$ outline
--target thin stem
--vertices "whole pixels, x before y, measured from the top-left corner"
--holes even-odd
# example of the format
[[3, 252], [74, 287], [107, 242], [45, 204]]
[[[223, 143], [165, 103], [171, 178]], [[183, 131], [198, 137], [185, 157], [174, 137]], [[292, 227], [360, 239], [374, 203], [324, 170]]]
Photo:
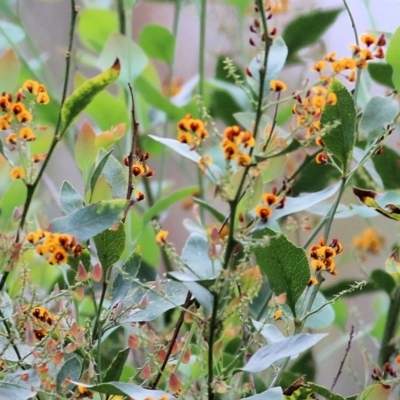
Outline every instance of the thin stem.
[[214, 400], [214, 394], [212, 386], [213, 380], [213, 354], [214, 334], [217, 327], [217, 323], [218, 301], [218, 296], [216, 292], [211, 292], [213, 295], [213, 307], [210, 325], [209, 329], [208, 350], [208, 400]]
[[[40, 181], [45, 169], [57, 144], [61, 138], [63, 133], [63, 131], [59, 137], [59, 133], [61, 125], [61, 110], [65, 100], [68, 86], [70, 67], [71, 62], [70, 57], [72, 49], [77, 13], [75, 2], [75, 0], [71, 0], [71, 18], [69, 40], [68, 50], [66, 56], [66, 70], [64, 78], [64, 84], [63, 91], [58, 118], [53, 139], [49, 149], [48, 154], [35, 180], [32, 184], [27, 184], [27, 196], [17, 232], [16, 235], [15, 242], [19, 242], [20, 233], [23, 227], [36, 189]], [[0, 292], [3, 288], [9, 275], [9, 271], [5, 271], [0, 282]]]
[[124, 0], [117, 0], [117, 10], [119, 26], [119, 32], [123, 35], [127, 34], [126, 33], [126, 18], [124, 4]]
[[168, 362], [169, 358], [172, 353], [173, 348], [177, 339], [180, 329], [184, 321], [184, 317], [186, 310], [189, 306], [191, 302], [192, 293], [189, 291], [186, 298], [185, 302], [183, 306], [184, 310], [182, 310], [178, 320], [174, 328], [174, 333], [172, 337], [166, 354], [162, 365], [158, 373], [151, 386], [151, 389], [156, 389]]

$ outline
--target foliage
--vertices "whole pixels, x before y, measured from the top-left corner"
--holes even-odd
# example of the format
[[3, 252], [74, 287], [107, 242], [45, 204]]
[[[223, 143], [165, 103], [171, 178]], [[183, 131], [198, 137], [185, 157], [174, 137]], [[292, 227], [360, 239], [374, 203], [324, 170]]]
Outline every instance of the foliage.
[[[43, 55], [21, 13], [19, 2], [0, 1], [3, 14], [0, 23], [0, 131], [0, 194], [1, 277], [0, 282], [0, 398], [31, 399], [198, 399], [219, 400], [352, 399], [375, 400], [398, 396], [400, 289], [400, 255], [396, 235], [385, 235], [374, 228], [373, 217], [393, 225], [400, 221], [400, 156], [394, 144], [399, 112], [400, 60], [400, 27], [394, 33], [371, 31], [358, 36], [354, 22], [349, 53], [340, 59], [334, 51], [325, 54], [324, 34], [344, 14], [355, 22], [346, 0], [340, 9], [291, 10], [288, 1], [256, 1], [251, 12], [245, 0], [225, 0], [224, 9], [236, 13], [235, 31], [250, 20], [249, 47], [230, 36], [233, 56], [217, 55], [214, 77], [205, 67], [209, 21], [206, 0], [195, 2], [199, 12], [199, 63], [193, 78], [183, 82], [175, 68], [190, 59], [180, 59], [178, 27], [185, 4], [168, 2], [175, 14], [172, 31], [159, 23], [146, 24], [133, 40], [131, 32], [131, 12], [141, 6], [132, 1], [69, 1], [70, 15], [57, 22], [69, 25], [63, 77], [53, 85]], [[347, 366], [349, 352], [365, 333], [378, 345], [378, 355], [361, 343], [365, 380], [348, 398], [334, 387]], [[380, 314], [368, 325], [345, 302], [366, 293], [368, 302], [376, 304]], [[339, 346], [344, 353], [337, 367], [322, 357]], [[371, 269], [365, 262], [385, 250], [387, 261]], [[340, 220], [358, 229], [351, 245]], [[317, 373], [325, 368], [334, 381], [329, 389]], [[352, 278], [344, 276], [345, 265], [353, 265]], [[62, 175], [62, 183], [55, 189], [55, 171]], [[373, 94], [371, 81], [385, 89]], [[37, 3], [45, 10], [50, 2]]]

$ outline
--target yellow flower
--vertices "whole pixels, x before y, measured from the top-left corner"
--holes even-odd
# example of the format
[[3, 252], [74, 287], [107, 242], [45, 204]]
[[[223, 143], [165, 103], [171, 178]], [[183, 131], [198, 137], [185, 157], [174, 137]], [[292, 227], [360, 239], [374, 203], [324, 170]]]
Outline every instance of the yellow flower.
[[283, 312], [282, 309], [278, 309], [275, 313], [273, 317], [273, 318], [275, 321], [280, 320]]
[[11, 133], [11, 134], [7, 136], [5, 140], [6, 142], [6, 144], [11, 145], [15, 145], [17, 143], [18, 139], [17, 135], [15, 133]]
[[279, 80], [274, 80], [274, 79], [270, 81], [270, 89], [277, 92], [286, 91], [287, 89], [287, 85], [283, 82]]
[[18, 179], [23, 179], [25, 176], [25, 172], [23, 168], [21, 167], [15, 167], [11, 169], [10, 174], [11, 178], [15, 180]]
[[26, 80], [22, 86], [23, 89], [32, 93], [35, 95], [37, 95], [38, 94], [39, 84], [37, 81], [31, 80]]
[[371, 227], [364, 230], [361, 235], [357, 236], [353, 239], [353, 245], [356, 249], [360, 250], [364, 250], [371, 253], [376, 254], [380, 251], [384, 242], [383, 237], [379, 236], [374, 228]]
[[272, 211], [270, 208], [270, 207], [263, 205], [258, 205], [256, 208], [255, 212], [257, 216], [258, 217], [265, 222], [267, 222], [268, 218], [272, 215]]
[[278, 203], [278, 198], [275, 194], [266, 192], [262, 196], [262, 200], [263, 202], [268, 204], [271, 205]]
[[43, 104], [45, 105], [49, 103], [50, 102], [50, 98], [48, 94], [45, 92], [41, 92], [37, 95], [36, 99], [39, 104]]
[[23, 123], [30, 122], [32, 119], [32, 115], [28, 110], [24, 110], [17, 114], [17, 118], [19, 122]]
[[313, 65], [312, 70], [315, 71], [320, 72], [324, 70], [326, 67], [326, 62], [322, 60], [317, 62]]
[[161, 246], [165, 244], [166, 243], [169, 232], [165, 230], [160, 230], [156, 235], [156, 241], [157, 245]]
[[237, 158], [237, 162], [239, 166], [247, 166], [251, 164], [251, 158], [248, 154], [244, 153], [240, 153], [242, 154], [238, 154]]
[[19, 135], [20, 140], [33, 141], [37, 138], [36, 137], [33, 131], [30, 127], [22, 127], [20, 130]]
[[368, 47], [376, 43], [377, 43], [377, 38], [372, 34], [362, 34], [360, 38], [361, 42], [367, 46]]
[[312, 99], [312, 105], [316, 108], [321, 109], [325, 106], [326, 102], [325, 97], [323, 96], [314, 96]]

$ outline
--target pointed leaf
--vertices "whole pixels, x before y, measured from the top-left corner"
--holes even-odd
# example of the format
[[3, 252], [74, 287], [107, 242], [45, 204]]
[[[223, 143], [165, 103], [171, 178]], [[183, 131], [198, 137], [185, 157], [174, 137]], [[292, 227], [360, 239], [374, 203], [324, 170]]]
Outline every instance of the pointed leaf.
[[190, 148], [187, 144], [179, 142], [178, 140], [167, 138], [163, 138], [152, 135], [149, 135], [149, 137], [156, 141], [161, 143], [175, 151], [175, 152], [188, 159], [195, 162], [196, 164], [200, 160], [200, 156], [196, 151], [192, 150], [190, 150]]
[[78, 357], [73, 354], [70, 358], [66, 360], [57, 374], [56, 380], [57, 386], [57, 394], [63, 394], [65, 390], [70, 390], [75, 384], [71, 383], [65, 386], [64, 383], [66, 379], [75, 380], [79, 380], [81, 372], [82, 364]]
[[90, 189], [93, 194], [93, 192], [96, 184], [99, 177], [102, 172], [105, 165], [113, 150], [112, 149], [107, 152], [103, 151], [105, 150], [100, 149], [98, 159], [97, 165], [94, 170], [90, 180]]
[[264, 371], [266, 369], [278, 360], [292, 356], [307, 350], [312, 347], [325, 337], [328, 335], [326, 334], [299, 334], [285, 339], [279, 342], [265, 346], [254, 353], [246, 364], [241, 370], [253, 373]]
[[60, 198], [62, 210], [66, 215], [81, 208], [84, 206], [84, 202], [82, 198], [72, 185], [68, 181], [64, 181], [61, 188], [60, 194]]
[[296, 246], [284, 236], [265, 227], [265, 229], [254, 234], [254, 238], [261, 238], [265, 236], [270, 237], [270, 241], [266, 248], [256, 247], [253, 249], [257, 262], [261, 269], [266, 275], [270, 284], [271, 288], [275, 295], [286, 293], [287, 299], [287, 303], [296, 317], [295, 305], [308, 283], [310, 277], [309, 264], [304, 250]]
[[392, 36], [389, 43], [386, 54], [386, 59], [389, 65], [393, 68], [392, 80], [395, 88], [398, 92], [400, 89], [400, 58], [397, 56], [400, 52], [400, 26]]
[[384, 145], [382, 146], [383, 152], [380, 154], [375, 155], [372, 159], [375, 169], [381, 178], [382, 180], [384, 189], [388, 190], [393, 189], [400, 189], [400, 179], [394, 179], [394, 177], [400, 176], [400, 154], [389, 146]]
[[368, 71], [371, 77], [374, 81], [391, 89], [395, 89], [392, 78], [393, 73], [393, 69], [390, 64], [379, 62], [368, 62]]
[[393, 99], [389, 97], [384, 97], [374, 96], [367, 104], [361, 119], [359, 127], [366, 137], [370, 139], [374, 139], [385, 129], [387, 125], [393, 123], [399, 113], [399, 104]]
[[216, 220], [221, 223], [225, 220], [225, 215], [221, 213], [213, 207], [207, 202], [199, 198], [195, 197], [193, 198], [193, 202], [197, 204], [201, 207], [209, 211], [211, 215], [213, 215]]
[[330, 152], [339, 159], [343, 170], [346, 171], [349, 164], [356, 139], [356, 131], [355, 127], [356, 117], [356, 112], [353, 99], [351, 95], [342, 83], [335, 79], [330, 86], [329, 90], [335, 93], [337, 97], [337, 103], [334, 105], [327, 104], [322, 112], [321, 119], [321, 126], [323, 128], [329, 125], [339, 123], [339, 125], [332, 128], [324, 135], [323, 140], [325, 145]]
[[130, 256], [123, 266], [119, 270], [117, 275], [113, 283], [112, 290], [111, 299], [111, 308], [117, 303], [125, 298], [132, 288], [133, 289], [135, 287], [134, 280], [140, 268], [141, 262], [141, 255], [139, 249], [136, 249]]
[[377, 383], [367, 387], [358, 397], [357, 400], [388, 400], [390, 395], [392, 391], [392, 387], [389, 385], [385, 385], [378, 383]]
[[96, 135], [91, 125], [85, 120], [78, 135], [75, 145], [75, 159], [78, 166], [81, 170], [83, 174], [85, 183], [87, 182], [90, 170], [92, 169], [96, 159], [97, 154], [97, 150], [95, 146], [95, 141]]
[[105, 178], [112, 191], [113, 198], [120, 199], [125, 199], [127, 194], [128, 182], [127, 178], [126, 169], [112, 154], [108, 159], [102, 172], [102, 174]]
[[32, 369], [27, 370], [19, 370], [13, 373], [7, 373], [5, 377], [0, 382], [0, 399], [26, 400], [31, 399], [35, 397], [40, 386], [40, 380], [38, 374]]
[[241, 400], [284, 400], [283, 392], [281, 387], [274, 387], [276, 388], [269, 389], [265, 391], [249, 397], [244, 398]]
[[96, 246], [97, 252], [98, 257], [102, 267], [105, 275], [107, 272], [108, 268], [118, 261], [124, 249], [125, 245], [125, 231], [124, 224], [120, 223], [117, 229], [107, 229], [102, 232], [94, 237], [94, 241]]
[[213, 306], [214, 302], [214, 297], [208, 289], [201, 285], [196, 282], [184, 282], [184, 284], [187, 288], [193, 295], [199, 303], [204, 309], [205, 316], [207, 317], [212, 315]]
[[346, 399], [342, 396], [337, 394], [330, 393], [332, 392], [326, 388], [311, 382], [306, 383], [315, 393], [324, 397], [325, 399], [330, 400], [344, 400]]
[[[305, 324], [305, 328], [316, 329], [322, 329], [327, 328], [333, 324], [335, 318], [335, 314], [333, 308], [331, 304], [326, 304], [326, 299], [322, 293], [318, 292], [314, 300], [311, 308], [309, 312], [311, 313], [324, 306], [323, 308], [316, 313], [309, 316], [306, 320]], [[311, 295], [311, 290], [306, 291], [308, 292], [302, 294], [296, 304], [297, 315], [299, 316], [304, 315], [305, 309]]]
[[92, 204], [75, 211], [64, 217], [54, 219], [51, 225], [51, 231], [59, 233], [67, 233], [73, 236], [76, 236], [78, 241], [81, 242], [85, 241], [91, 238], [109, 228], [120, 221], [130, 204], [130, 202], [125, 200], [109, 200]]
[[123, 368], [127, 360], [130, 351], [129, 347], [118, 352], [117, 356], [113, 359], [103, 378], [102, 382], [106, 383], [114, 380], [117, 381], [120, 379]]
[[61, 110], [61, 114], [64, 132], [66, 129], [78, 115], [91, 101], [95, 96], [97, 94], [111, 84], [115, 82], [119, 75], [120, 69], [120, 63], [118, 59], [116, 59], [111, 67], [98, 75], [86, 81], [73, 92], [65, 101]]

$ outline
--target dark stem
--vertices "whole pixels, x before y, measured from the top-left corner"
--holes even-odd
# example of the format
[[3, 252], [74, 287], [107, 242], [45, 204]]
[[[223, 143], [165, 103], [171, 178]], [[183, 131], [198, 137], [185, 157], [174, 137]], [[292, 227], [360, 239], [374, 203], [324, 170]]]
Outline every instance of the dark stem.
[[384, 364], [389, 361], [392, 356], [395, 352], [396, 347], [393, 341], [396, 335], [397, 329], [399, 324], [400, 310], [400, 287], [397, 287], [392, 296], [391, 296], [389, 309], [387, 315], [384, 331], [381, 343], [380, 350], [378, 358], [378, 363], [382, 368]]
[[214, 334], [217, 326], [218, 298], [217, 293], [211, 292], [213, 295], [213, 308], [209, 331], [208, 350], [208, 400], [214, 400], [214, 394], [212, 386], [213, 380], [213, 354]]
[[330, 390], [332, 392], [342, 372], [343, 367], [346, 359], [349, 353], [351, 346], [352, 340], [354, 336], [354, 325], [352, 325], [347, 346], [345, 352], [345, 353], [339, 367], [337, 374], [334, 379], [331, 387]]
[[124, 4], [124, 0], [117, 0], [117, 10], [119, 25], [119, 32], [123, 35], [127, 34], [126, 33], [126, 20]]
[[7, 332], [8, 338], [13, 349], [19, 361], [18, 364], [20, 365], [21, 369], [26, 370], [25, 366], [21, 363], [22, 357], [17, 346], [14, 342], [14, 340], [12, 336], [11, 330], [7, 320], [6, 319], [1, 309], [0, 312], [0, 316], [1, 320], [3, 323]]
[[174, 333], [169, 345], [167, 352], [162, 365], [155, 379], [151, 386], [151, 389], [156, 389], [159, 382], [165, 369], [177, 338], [181, 327], [184, 321], [184, 317], [186, 310], [189, 306], [191, 302], [192, 293], [189, 291], [186, 298], [185, 302], [183, 306], [184, 310], [182, 310], [178, 320], [174, 328]]

